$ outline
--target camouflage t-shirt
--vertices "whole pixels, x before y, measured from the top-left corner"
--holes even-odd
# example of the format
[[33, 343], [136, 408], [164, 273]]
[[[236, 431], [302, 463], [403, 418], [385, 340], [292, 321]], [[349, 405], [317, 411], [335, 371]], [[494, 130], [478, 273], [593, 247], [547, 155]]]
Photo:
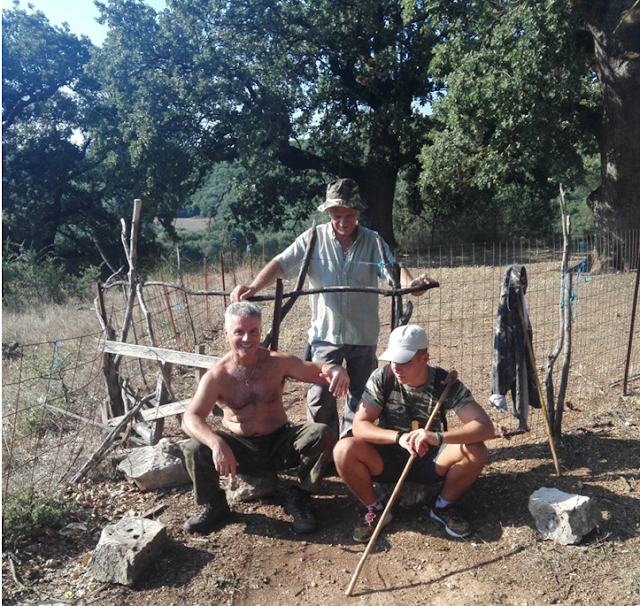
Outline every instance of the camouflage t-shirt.
[[[383, 375], [384, 367], [376, 369], [369, 378], [362, 399], [376, 409], [381, 411], [378, 422], [379, 426], [385, 428], [407, 431], [411, 430], [411, 420], [417, 420], [421, 428], [425, 426], [438, 400], [435, 389], [435, 367], [427, 366], [429, 372], [427, 382], [421, 386], [415, 387], [400, 384], [394, 377], [394, 385], [387, 402], [384, 402]], [[447, 411], [457, 412], [467, 404], [475, 401], [469, 390], [458, 380], [451, 387], [442, 405]], [[434, 419], [431, 430], [436, 431], [442, 428], [439, 413]]]

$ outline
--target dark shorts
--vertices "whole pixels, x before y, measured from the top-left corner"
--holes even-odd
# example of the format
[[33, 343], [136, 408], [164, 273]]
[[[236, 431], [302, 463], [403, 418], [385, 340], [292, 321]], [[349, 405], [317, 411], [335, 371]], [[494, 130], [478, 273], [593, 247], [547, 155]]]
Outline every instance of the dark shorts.
[[[410, 456], [407, 450], [398, 445], [385, 444], [383, 445], [373, 445], [383, 460], [384, 468], [380, 475], [371, 477], [374, 481], [382, 483], [396, 483], [402, 474]], [[445, 479], [438, 475], [435, 468], [436, 459], [445, 445], [430, 447], [425, 455], [414, 460], [405, 481], [423, 484], [437, 484]]]

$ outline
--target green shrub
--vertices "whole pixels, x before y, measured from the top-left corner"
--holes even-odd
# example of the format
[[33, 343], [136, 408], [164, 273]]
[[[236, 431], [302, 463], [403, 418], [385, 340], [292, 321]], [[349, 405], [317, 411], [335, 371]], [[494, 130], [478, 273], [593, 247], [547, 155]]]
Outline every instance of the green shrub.
[[48, 528], [57, 529], [61, 527], [63, 522], [63, 504], [51, 496], [37, 492], [32, 485], [17, 496], [9, 501], [3, 509], [3, 545], [16, 545], [41, 534]]
[[99, 267], [92, 266], [82, 269], [75, 275], [69, 275], [53, 254], [44, 252], [39, 253], [22, 245], [16, 246], [6, 243], [3, 247], [2, 271], [3, 295], [2, 300], [4, 308], [18, 311], [37, 304], [64, 304], [72, 297], [83, 298], [89, 292], [92, 285], [98, 278], [100, 271]]

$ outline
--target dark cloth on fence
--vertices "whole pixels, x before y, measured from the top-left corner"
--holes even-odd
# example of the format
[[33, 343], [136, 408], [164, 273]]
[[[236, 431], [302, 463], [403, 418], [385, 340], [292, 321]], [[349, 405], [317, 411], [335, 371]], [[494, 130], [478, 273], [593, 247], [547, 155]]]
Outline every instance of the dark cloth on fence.
[[496, 319], [491, 378], [491, 393], [505, 396], [510, 391], [512, 398], [512, 412], [517, 420], [516, 430], [528, 430], [529, 405], [540, 409], [540, 404], [534, 368], [526, 342], [518, 309], [522, 309], [530, 340], [533, 334], [525, 306], [524, 297], [527, 287], [527, 278], [525, 266], [511, 265], [504, 272]]
[[[331, 459], [331, 454], [337, 438], [327, 425], [316, 423], [308, 423], [298, 426], [292, 426], [288, 423], [274, 433], [264, 436], [244, 437], [233, 433], [225, 428], [216, 429], [215, 433], [224, 439], [233, 452], [238, 464], [237, 473], [256, 476], [263, 476], [267, 473], [281, 471], [297, 467], [298, 485], [301, 489], [312, 493], [317, 492], [327, 466]], [[193, 482], [195, 504], [202, 505], [211, 501], [221, 489], [219, 485], [219, 475], [213, 464], [211, 451], [208, 447], [191, 438], [183, 447], [186, 468]]]

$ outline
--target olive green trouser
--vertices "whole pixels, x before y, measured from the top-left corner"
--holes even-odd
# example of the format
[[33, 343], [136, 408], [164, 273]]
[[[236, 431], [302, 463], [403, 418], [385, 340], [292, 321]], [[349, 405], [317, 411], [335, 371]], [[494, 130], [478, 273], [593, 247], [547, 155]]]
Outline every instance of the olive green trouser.
[[[307, 423], [300, 426], [292, 426], [288, 423], [274, 433], [264, 436], [244, 437], [233, 433], [225, 428], [218, 429], [214, 432], [224, 439], [231, 449], [238, 463], [237, 473], [246, 475], [263, 476], [268, 473], [291, 469], [297, 467], [298, 484], [301, 489], [312, 493], [317, 492], [332, 453], [336, 440], [335, 434], [328, 426], [320, 423]], [[186, 468], [193, 482], [195, 504], [201, 505], [211, 501], [221, 490], [219, 486], [219, 475], [213, 464], [211, 449], [192, 438], [183, 446]]]

